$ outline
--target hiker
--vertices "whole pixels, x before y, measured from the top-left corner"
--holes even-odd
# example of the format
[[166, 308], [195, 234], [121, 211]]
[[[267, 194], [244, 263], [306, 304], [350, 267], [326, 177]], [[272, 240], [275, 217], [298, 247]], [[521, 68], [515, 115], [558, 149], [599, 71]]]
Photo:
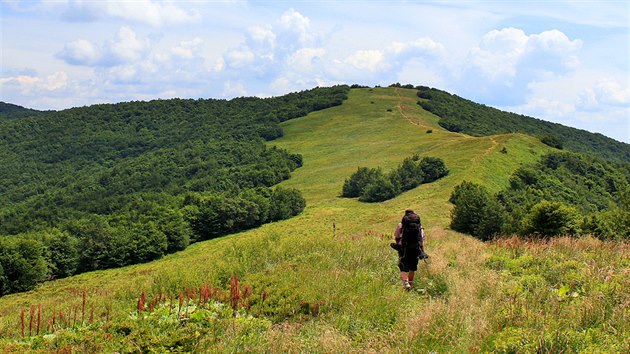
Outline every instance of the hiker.
[[398, 265], [400, 272], [400, 277], [403, 283], [404, 289], [411, 289], [419, 258], [427, 258], [424, 252], [424, 233], [419, 216], [411, 209], [407, 209], [401, 223], [398, 224], [394, 232], [395, 243], [390, 246], [398, 251], [399, 260]]

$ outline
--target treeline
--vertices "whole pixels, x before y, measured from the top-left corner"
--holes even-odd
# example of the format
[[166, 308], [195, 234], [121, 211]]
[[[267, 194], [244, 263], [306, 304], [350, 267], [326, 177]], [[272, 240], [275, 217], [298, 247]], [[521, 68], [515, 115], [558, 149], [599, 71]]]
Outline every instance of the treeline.
[[378, 202], [387, 200], [393, 198], [405, 191], [410, 190], [424, 183], [429, 183], [447, 175], [449, 172], [442, 159], [431, 157], [425, 157], [421, 159], [417, 154], [412, 157], [407, 158], [395, 169], [386, 175], [381, 168], [375, 168], [359, 167], [355, 173], [345, 180], [342, 190], [342, 197], [353, 198], [358, 197], [360, 201], [367, 202]]
[[77, 219], [67, 219], [56, 228], [33, 231], [13, 236], [0, 237], [0, 295], [29, 290], [42, 281], [65, 277], [88, 271], [112, 268], [154, 260], [166, 254], [185, 249], [191, 243], [253, 228], [268, 222], [286, 219], [299, 214], [305, 208], [305, 201], [298, 190], [292, 189], [258, 187], [244, 190], [236, 196], [219, 193], [204, 194], [194, 193], [178, 197], [166, 194], [134, 194], [131, 201], [110, 215], [89, 214]]
[[550, 237], [558, 235], [570, 235], [591, 234], [603, 239], [630, 239], [630, 164], [615, 164], [592, 156], [566, 152], [547, 154], [537, 164], [524, 165], [513, 174], [510, 180], [510, 186], [496, 195], [491, 195], [483, 186], [466, 181], [456, 187], [449, 200], [456, 206], [452, 209], [451, 228], [458, 231], [471, 234], [483, 240], [488, 240], [500, 234], [508, 235], [517, 234], [530, 237]]
[[35, 110], [26, 108], [18, 105], [7, 103], [0, 101], [0, 120], [5, 119], [12, 119], [33, 116], [45, 113], [44, 111]]
[[267, 148], [264, 142], [282, 135], [279, 122], [342, 103], [349, 89], [346, 85], [305, 91], [272, 98], [239, 98], [231, 100], [185, 100], [179, 99], [99, 105], [46, 113], [33, 117], [0, 121], [0, 231], [0, 294], [28, 290], [42, 280], [62, 277], [90, 270], [109, 268], [148, 261], [185, 248], [191, 243], [258, 226], [266, 222], [284, 219], [296, 215], [303, 210], [305, 202], [298, 190], [269, 188], [290, 176], [291, 172], [302, 165], [302, 157], [277, 148]]
[[484, 136], [508, 133], [523, 133], [538, 137], [546, 144], [556, 148], [565, 149], [575, 152], [588, 153], [613, 161], [630, 163], [630, 145], [620, 142], [597, 133], [593, 133], [522, 115], [503, 111], [477, 103], [437, 89], [423, 86], [417, 86], [419, 100], [418, 104], [424, 109], [440, 117], [439, 125], [450, 131], [463, 133], [474, 136]]

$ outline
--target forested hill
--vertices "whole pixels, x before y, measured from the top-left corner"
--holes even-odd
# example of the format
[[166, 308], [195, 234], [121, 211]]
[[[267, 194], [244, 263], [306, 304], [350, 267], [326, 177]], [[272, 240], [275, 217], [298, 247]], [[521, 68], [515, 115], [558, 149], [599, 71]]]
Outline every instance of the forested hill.
[[42, 114], [47, 112], [31, 109], [29, 109], [18, 105], [7, 103], [0, 101], [0, 120], [7, 119], [21, 118], [31, 116]]
[[177, 99], [97, 105], [45, 113], [18, 119], [0, 119], [0, 270], [0, 295], [29, 289], [44, 279], [67, 276], [81, 272], [148, 261], [185, 248], [190, 243], [258, 226], [266, 222], [285, 219], [300, 213], [305, 206], [300, 191], [268, 188], [288, 178], [291, 172], [302, 165], [302, 156], [275, 148], [267, 148], [265, 142], [283, 135], [280, 122], [343, 103], [349, 89], [346, 85], [304, 91], [271, 98], [238, 98], [230, 100], [200, 99]]
[[523, 133], [538, 137], [545, 143], [554, 147], [562, 148], [576, 152], [589, 153], [612, 161], [625, 162], [630, 162], [630, 145], [614, 140], [603, 135], [569, 127], [518, 114], [503, 111], [468, 100], [438, 89], [421, 86], [418, 88], [419, 105], [441, 118], [439, 124], [446, 129], [455, 132], [460, 132], [475, 136], [484, 136], [508, 133]]

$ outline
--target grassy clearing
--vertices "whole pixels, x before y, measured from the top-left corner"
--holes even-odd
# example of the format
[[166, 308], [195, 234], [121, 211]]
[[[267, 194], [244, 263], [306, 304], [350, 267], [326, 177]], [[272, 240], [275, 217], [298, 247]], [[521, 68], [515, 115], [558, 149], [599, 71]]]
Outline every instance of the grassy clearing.
[[[286, 135], [273, 143], [304, 156], [304, 166], [282, 185], [300, 188], [307, 200], [306, 212], [290, 220], [268, 224], [254, 230], [192, 245], [186, 250], [154, 262], [114, 270], [95, 272], [44, 284], [32, 292], [0, 298], [0, 342], [6, 351], [59, 350], [137, 352], [175, 350], [213, 352], [480, 352], [615, 352], [628, 347], [628, 246], [585, 239], [523, 244], [514, 239], [489, 245], [446, 229], [449, 222], [449, 197], [453, 187], [465, 179], [481, 183], [496, 191], [507, 184], [509, 174], [522, 163], [532, 161], [547, 150], [536, 139], [519, 134], [477, 138], [447, 132], [437, 125], [437, 118], [417, 107], [414, 90], [379, 88], [352, 90], [345, 104], [282, 124]], [[369, 204], [339, 197], [344, 180], [360, 166], [390, 169], [412, 154], [442, 158], [452, 173], [439, 181], [418, 187], [384, 203]], [[407, 206], [418, 210], [427, 229], [430, 264], [420, 264], [415, 290], [406, 293], [399, 285], [395, 252], [388, 247], [394, 226]], [[86, 317], [45, 336], [21, 336], [20, 309], [25, 309], [27, 327], [33, 305], [42, 309], [45, 324], [54, 310]], [[251, 288], [246, 307], [242, 302], [236, 313], [230, 308], [230, 276], [237, 275], [242, 289]], [[189, 298], [180, 306], [179, 295], [208, 284], [217, 289], [212, 302], [201, 305]], [[149, 300], [159, 294], [167, 299], [151, 311], [137, 311], [137, 302], [143, 291]], [[85, 309], [95, 308], [92, 318]]]

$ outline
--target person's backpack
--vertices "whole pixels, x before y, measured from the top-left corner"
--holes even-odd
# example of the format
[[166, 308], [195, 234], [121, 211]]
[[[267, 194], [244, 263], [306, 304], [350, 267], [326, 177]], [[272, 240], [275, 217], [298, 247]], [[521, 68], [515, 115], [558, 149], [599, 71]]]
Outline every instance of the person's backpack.
[[402, 220], [402, 246], [406, 248], [419, 248], [420, 244], [421, 234], [421, 223], [420, 218], [417, 214], [413, 213], [409, 213], [404, 216]]

